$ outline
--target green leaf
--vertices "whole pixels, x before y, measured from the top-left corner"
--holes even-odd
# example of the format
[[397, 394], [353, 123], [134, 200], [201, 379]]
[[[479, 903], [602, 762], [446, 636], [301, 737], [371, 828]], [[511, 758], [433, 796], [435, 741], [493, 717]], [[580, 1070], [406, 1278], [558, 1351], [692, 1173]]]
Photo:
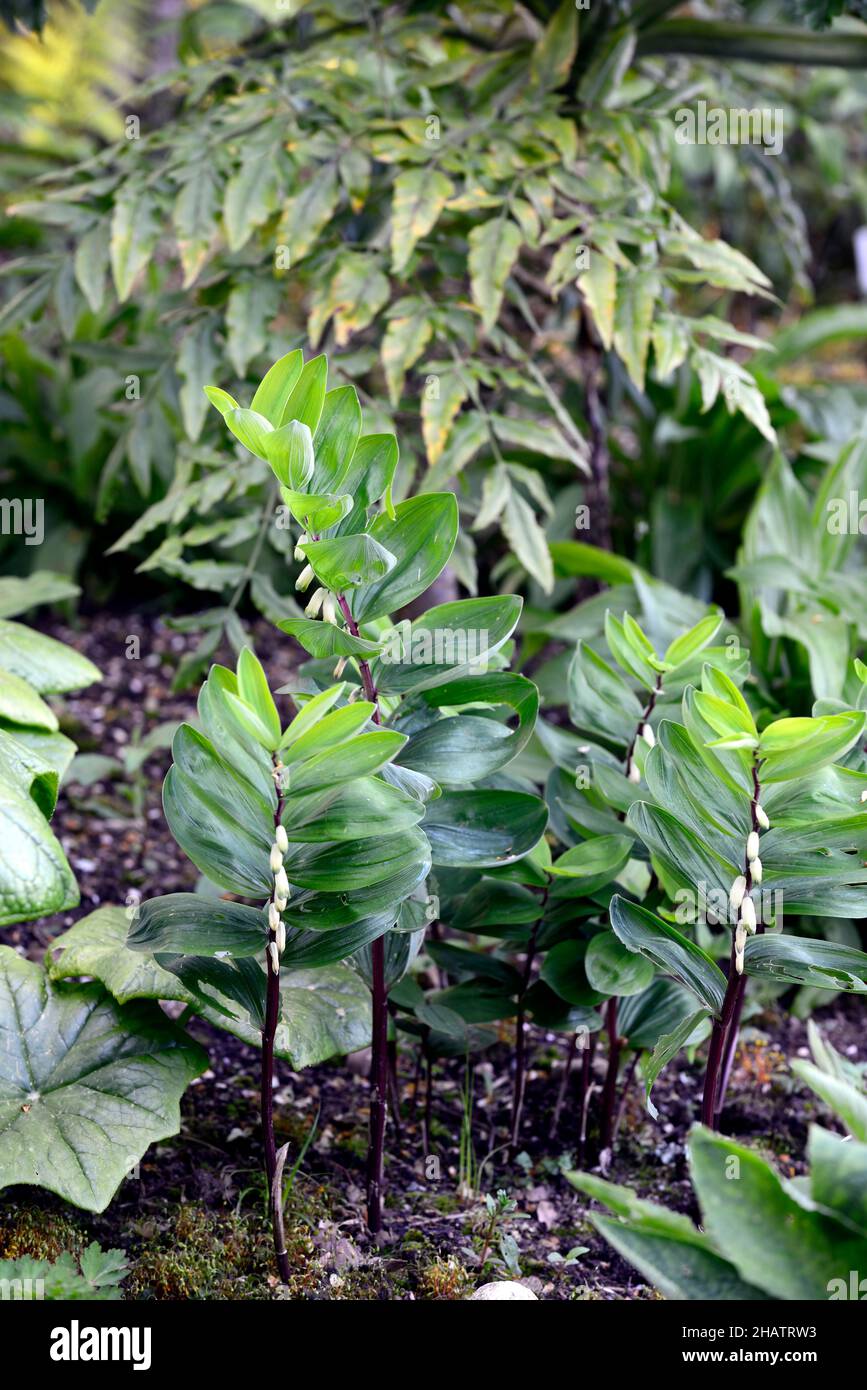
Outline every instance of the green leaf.
[[554, 12], [543, 33], [533, 46], [530, 63], [530, 71], [533, 81], [546, 90], [560, 86], [568, 77], [578, 49], [579, 22], [573, 0], [564, 0]]
[[804, 1060], [796, 1059], [791, 1062], [791, 1069], [798, 1078], [813, 1090], [842, 1121], [846, 1129], [860, 1142], [867, 1142], [867, 1097], [848, 1080], [831, 1074]]
[[522, 608], [522, 600], [516, 595], [501, 595], [488, 598], [473, 598], [437, 605], [411, 622], [402, 623], [382, 635], [381, 658], [375, 669], [374, 678], [377, 688], [385, 693], [399, 692], [405, 695], [430, 690], [477, 670], [484, 672], [488, 661], [506, 642], [516, 627]]
[[276, 431], [292, 417], [286, 415], [286, 408], [301, 377], [303, 366], [303, 353], [299, 348], [280, 358], [271, 366], [258, 386], [251, 403], [251, 409], [267, 419]]
[[53, 810], [58, 776], [48, 764], [11, 736], [4, 734], [0, 738], [0, 926], [28, 920], [76, 906], [79, 900], [78, 888], [60, 845], [50, 829], [46, 817]]
[[392, 273], [396, 275], [404, 270], [418, 241], [429, 233], [435, 225], [447, 200], [455, 192], [451, 182], [440, 170], [421, 167], [402, 171], [394, 181], [391, 236], [392, 262]]
[[251, 956], [265, 951], [267, 921], [262, 911], [229, 901], [208, 898], [194, 893], [175, 893], [146, 901], [133, 913], [127, 940], [130, 949], [153, 954], [160, 952], [204, 955]]
[[110, 225], [107, 220], [101, 220], [78, 240], [74, 257], [74, 267], [75, 281], [94, 313], [98, 313], [104, 300], [106, 275], [110, 261]]
[[294, 491], [281, 485], [281, 496], [295, 518], [299, 521], [306, 532], [320, 533], [338, 525], [353, 510], [354, 500], [350, 495], [322, 494], [312, 494]]
[[0, 1016], [6, 1043], [0, 1055], [0, 1186], [26, 1184], [44, 1187], [88, 1211], [103, 1211], [123, 1179], [152, 1143], [176, 1133], [180, 1127], [179, 1099], [189, 1082], [207, 1067], [207, 1055], [167, 1020], [158, 1007], [144, 1003], [121, 1008], [98, 984], [72, 985], [51, 983], [41, 968], [7, 947], [0, 947]]
[[237, 665], [237, 674], [239, 694], [242, 700], [253, 709], [267, 730], [274, 749], [280, 743], [282, 730], [280, 719], [263, 668], [251, 648], [245, 647], [240, 654]]
[[[867, 1244], [818, 1212], [806, 1208], [788, 1192], [779, 1174], [755, 1152], [701, 1127], [693, 1129], [689, 1142], [690, 1167], [702, 1212], [703, 1227], [720, 1253], [734, 1265], [741, 1277], [781, 1300], [827, 1300], [831, 1281], [863, 1266], [867, 1250]], [[732, 1160], [737, 1162], [738, 1181], [731, 1181]]]
[[19, 623], [0, 620], [0, 667], [27, 682], [40, 694], [71, 691], [103, 679], [101, 673], [93, 663], [69, 646]]
[[615, 262], [594, 247], [588, 252], [588, 268], [577, 279], [578, 288], [589, 306], [599, 336], [606, 351], [611, 351], [613, 340], [617, 285], [617, 274]]
[[296, 794], [338, 786], [355, 778], [374, 774], [399, 753], [407, 740], [404, 735], [388, 730], [361, 734], [350, 743], [326, 750], [308, 759], [293, 772], [290, 797]]
[[0, 618], [11, 618], [42, 604], [54, 603], [77, 596], [80, 591], [77, 585], [63, 575], [47, 570], [37, 570], [28, 575], [26, 579], [9, 576], [0, 578]]
[[[283, 745], [283, 761], [289, 768], [305, 759], [325, 750], [348, 742], [366, 726], [375, 712], [375, 704], [367, 701], [357, 701], [326, 714], [302, 734], [292, 739], [291, 743]], [[288, 790], [293, 789], [290, 778]]]
[[481, 780], [510, 763], [525, 747], [533, 731], [538, 711], [539, 696], [535, 685], [523, 677], [508, 672], [474, 676], [441, 685], [422, 695], [426, 703], [439, 709], [479, 705], [515, 712], [519, 725], [513, 730], [496, 718], [467, 711], [457, 718], [446, 717], [413, 734], [400, 756], [401, 765], [424, 773], [445, 786]]
[[116, 290], [121, 303], [127, 299], [138, 276], [150, 260], [163, 228], [163, 222], [158, 205], [147, 186], [131, 180], [123, 184], [114, 201], [110, 239], [110, 260]]
[[348, 656], [359, 656], [369, 660], [377, 655], [380, 649], [379, 643], [355, 637], [345, 629], [334, 624], [312, 619], [289, 619], [278, 622], [278, 628], [294, 638], [311, 655], [318, 660]]
[[313, 441], [309, 428], [299, 420], [292, 420], [264, 437], [263, 445], [267, 459], [275, 475], [284, 488], [299, 491], [309, 483], [314, 471], [314, 456]]
[[749, 938], [745, 946], [744, 967], [746, 975], [860, 994], [867, 993], [867, 954], [855, 948], [834, 942], [776, 933], [766, 933]]
[[587, 895], [594, 893], [618, 876], [628, 861], [633, 845], [633, 840], [629, 836], [612, 834], [599, 836], [591, 840], [585, 841], [567, 851], [551, 864], [549, 871], [556, 879], [561, 878], [574, 882]]
[[674, 639], [669, 645], [664, 654], [664, 660], [673, 668], [682, 665], [710, 643], [718, 631], [723, 619], [722, 613], [711, 612], [692, 627]]
[[302, 187], [300, 191], [285, 203], [278, 233], [278, 241], [287, 243], [293, 264], [304, 257], [316, 243], [319, 235], [332, 218], [340, 195], [340, 190], [335, 163], [317, 166], [313, 175]]
[[377, 580], [381, 580], [395, 568], [398, 558], [367, 532], [353, 535], [306, 542], [300, 547], [320, 582], [336, 594], [365, 585], [367, 589]]
[[173, 206], [172, 219], [177, 239], [178, 250], [184, 271], [183, 288], [187, 289], [194, 283], [205, 263], [215, 235], [219, 205], [217, 181], [211, 163], [206, 160], [197, 160], [184, 171], [186, 176], [180, 187]]
[[418, 312], [411, 315], [396, 317], [390, 320], [382, 341], [381, 357], [391, 403], [396, 407], [399, 403], [406, 374], [417, 361], [432, 337], [433, 329], [431, 321]]
[[863, 732], [865, 717], [863, 712], [852, 711], [843, 714], [816, 718], [784, 718], [771, 723], [762, 731], [759, 747], [762, 762], [760, 775], [763, 782], [777, 782], [787, 780], [818, 768], [841, 757], [853, 746]]
[[189, 1001], [190, 996], [175, 976], [161, 967], [149, 956], [128, 946], [127, 939], [134, 910], [118, 907], [103, 907], [81, 919], [70, 929], [53, 940], [46, 961], [49, 977], [53, 980], [90, 976], [100, 981], [120, 1004], [139, 998]]
[[593, 937], [588, 944], [585, 960], [587, 979], [592, 987], [604, 995], [616, 995], [622, 998], [637, 994], [648, 988], [653, 979], [654, 969], [650, 960], [633, 952], [623, 945], [614, 934], [603, 932]]
[[867, 1238], [867, 1145], [850, 1137], [844, 1138], [813, 1124], [809, 1132], [808, 1154], [812, 1198], [817, 1205], [832, 1212], [841, 1223]]
[[643, 1072], [647, 1109], [653, 1119], [658, 1119], [658, 1112], [651, 1100], [652, 1087], [661, 1073], [680, 1051], [696, 1030], [710, 1015], [707, 1009], [700, 1009], [679, 1022], [675, 1029], [659, 1038], [649, 1059], [644, 1063]]
[[357, 622], [368, 622], [404, 607], [428, 588], [440, 573], [451, 555], [458, 532], [458, 510], [455, 497], [450, 492], [411, 497], [397, 505], [394, 519], [382, 512], [370, 526], [370, 537], [395, 557], [395, 564], [384, 578], [360, 587], [352, 597], [352, 611]]
[[514, 488], [510, 488], [505, 504], [501, 522], [503, 532], [518, 560], [546, 593], [551, 593], [554, 585], [554, 576], [546, 536], [531, 506]]
[[281, 425], [296, 419], [307, 426], [314, 438], [316, 445], [317, 431], [323, 412], [326, 393], [328, 366], [327, 358], [322, 354], [306, 362], [282, 410]]
[[473, 227], [469, 234], [469, 267], [472, 297], [481, 314], [483, 327], [487, 333], [492, 329], [499, 315], [507, 279], [516, 261], [522, 242], [522, 234], [517, 224], [502, 216], [497, 216]]
[[546, 806], [539, 798], [523, 792], [482, 790], [448, 792], [427, 806], [423, 828], [431, 846], [434, 863], [439, 866], [470, 867], [498, 866], [510, 863], [526, 854], [537, 843], [546, 828], [548, 815]]
[[226, 184], [223, 205], [223, 221], [229, 250], [234, 253], [242, 248], [255, 230], [265, 222], [276, 209], [278, 200], [278, 176], [274, 149], [264, 150], [251, 150], [246, 154], [240, 167]]
[[709, 955], [653, 913], [615, 894], [610, 903], [610, 921], [615, 934], [628, 949], [643, 955], [664, 973], [672, 976], [692, 992], [714, 1017], [720, 1014], [726, 986], [725, 976]]
[[546, 952], [543, 962], [540, 977], [559, 997], [576, 1006], [591, 1008], [601, 1002], [603, 997], [589, 982], [585, 968], [586, 948], [584, 941], [566, 940], [557, 943]]
[[619, 278], [613, 337], [614, 347], [623, 361], [634, 384], [639, 390], [643, 390], [646, 364], [649, 345], [654, 306], [660, 292], [660, 282], [657, 273], [647, 270], [635, 270]]
[[346, 479], [360, 435], [362, 419], [355, 387], [345, 386], [326, 392], [315, 438], [315, 470], [313, 476], [313, 487], [319, 494], [334, 493]]

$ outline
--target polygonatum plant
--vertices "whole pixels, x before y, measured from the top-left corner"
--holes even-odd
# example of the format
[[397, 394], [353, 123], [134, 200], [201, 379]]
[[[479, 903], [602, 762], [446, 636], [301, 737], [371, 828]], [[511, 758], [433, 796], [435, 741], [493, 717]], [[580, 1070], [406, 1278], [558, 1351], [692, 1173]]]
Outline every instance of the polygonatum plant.
[[[694, 1016], [661, 1042], [646, 1074], [647, 1088], [679, 1048], [688, 1029], [706, 1016], [713, 1021], [701, 1118], [712, 1127], [724, 1101], [748, 976], [828, 989], [867, 993], [867, 955], [851, 946], [781, 931], [784, 916], [859, 917], [867, 912], [865, 773], [839, 764], [863, 734], [865, 715], [861, 711], [774, 720], [760, 729], [743, 695], [723, 671], [706, 665], [700, 688], [689, 686], [682, 697], [682, 724], [664, 720], [642, 769], [650, 796], [631, 805], [625, 823], [647, 850], [656, 877], [676, 910], [664, 917], [620, 895], [611, 900], [611, 926], [627, 949], [642, 954], [692, 992], [699, 1006]], [[673, 919], [707, 935], [709, 951], [674, 925]], [[714, 946], [728, 957], [727, 974], [713, 960]]]
[[[362, 415], [354, 387], [327, 388], [327, 361], [323, 355], [306, 361], [297, 349], [276, 361], [244, 409], [220, 388], [208, 387], [206, 393], [244, 447], [269, 464], [279, 484], [283, 507], [277, 520], [297, 527], [297, 555], [306, 561], [295, 588], [310, 595], [303, 618], [284, 619], [277, 625], [311, 655], [300, 674], [321, 693], [335, 678], [347, 683], [346, 707], [335, 710], [333, 719], [353, 723], [358, 707], [393, 745], [393, 756], [384, 761], [380, 779], [414, 805], [426, 851], [435, 866], [477, 868], [511, 863], [533, 849], [548, 824], [545, 804], [524, 784], [501, 773], [530, 740], [538, 709], [538, 692], [531, 681], [507, 669], [507, 645], [521, 613], [521, 599], [511, 595], [448, 602], [418, 613], [419, 601], [449, 562], [458, 534], [458, 509], [453, 493], [428, 492], [394, 503], [392, 489], [398, 457], [397, 439], [389, 434], [362, 434]], [[371, 1139], [368, 1180], [368, 1222], [373, 1233], [380, 1230], [387, 1073], [387, 994], [384, 941], [372, 934], [368, 975], [372, 1001]], [[436, 903], [404, 909], [402, 927], [412, 931], [436, 914]], [[367, 820], [367, 833], [384, 855], [383, 826], [376, 817]], [[361, 873], [373, 854], [369, 842], [349, 852]], [[418, 855], [419, 875], [402, 896], [407, 900], [425, 875], [427, 859]]]
[[164, 789], [164, 807], [169, 826], [179, 846], [218, 889], [256, 904], [177, 893], [145, 902], [132, 921], [127, 945], [146, 952], [208, 1010], [222, 1010], [221, 995], [235, 1002], [262, 1036], [262, 1113], [266, 1174], [274, 1221], [275, 1247], [282, 1278], [289, 1279], [289, 1269], [282, 1236], [281, 1164], [275, 1148], [272, 1093], [275, 1040], [287, 997], [281, 993], [281, 972], [333, 965], [393, 926], [403, 901], [424, 880], [430, 864], [429, 845], [418, 825], [423, 813], [419, 801], [377, 775], [406, 743], [405, 734], [373, 727], [374, 704], [361, 700], [337, 705], [347, 688], [340, 682], [307, 699], [284, 729], [260, 663], [248, 648], [239, 657], [237, 674], [215, 665], [200, 692], [201, 731], [185, 723], [177, 730]]

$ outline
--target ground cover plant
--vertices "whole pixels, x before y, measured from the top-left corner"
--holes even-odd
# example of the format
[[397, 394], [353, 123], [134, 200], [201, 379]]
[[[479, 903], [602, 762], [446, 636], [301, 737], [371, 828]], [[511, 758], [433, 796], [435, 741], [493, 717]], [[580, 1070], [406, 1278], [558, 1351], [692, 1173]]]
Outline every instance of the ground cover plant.
[[0, 1298], [65, 1300], [264, 1299], [860, 1300], [864, 1247], [864, 997], [867, 991], [867, 711], [864, 183], [865, 16], [858, 4], [456, 3], [165, 4], [161, 10], [53, 0], [0, 7], [5, 226], [0, 238], [0, 1127]]

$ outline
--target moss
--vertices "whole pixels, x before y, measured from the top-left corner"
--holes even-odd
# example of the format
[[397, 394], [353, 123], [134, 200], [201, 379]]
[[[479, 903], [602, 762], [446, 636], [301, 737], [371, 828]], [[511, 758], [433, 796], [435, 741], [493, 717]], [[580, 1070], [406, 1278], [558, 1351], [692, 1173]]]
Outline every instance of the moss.
[[[196, 1205], [181, 1205], [170, 1220], [135, 1263], [127, 1286], [128, 1297], [164, 1300], [251, 1300], [271, 1298], [280, 1288], [274, 1271], [271, 1232], [264, 1218], [248, 1213], [212, 1213]], [[296, 1221], [287, 1213], [286, 1244], [293, 1275], [286, 1297], [303, 1297], [310, 1294], [319, 1282], [320, 1271], [307, 1220]]]
[[0, 1216], [0, 1259], [16, 1259], [26, 1255], [36, 1259], [56, 1260], [65, 1251], [79, 1255], [92, 1238], [83, 1230], [81, 1220], [63, 1211], [26, 1203], [8, 1207]]
[[454, 1255], [446, 1257], [438, 1257], [420, 1271], [418, 1282], [418, 1296], [425, 1299], [443, 1301], [462, 1300], [473, 1290], [473, 1276]]

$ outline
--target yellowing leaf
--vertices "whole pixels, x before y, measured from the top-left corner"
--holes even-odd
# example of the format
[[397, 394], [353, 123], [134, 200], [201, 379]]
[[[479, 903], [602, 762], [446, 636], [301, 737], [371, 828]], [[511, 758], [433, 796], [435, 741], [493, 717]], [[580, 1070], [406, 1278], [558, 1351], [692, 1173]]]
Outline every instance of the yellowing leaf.
[[458, 371], [450, 371], [434, 378], [426, 384], [422, 402], [422, 427], [429, 465], [435, 464], [442, 454], [448, 440], [452, 424], [468, 394], [468, 388]]
[[452, 182], [440, 171], [416, 168], [401, 173], [395, 180], [392, 207], [392, 271], [397, 274], [405, 267], [418, 240], [429, 232], [438, 220], [446, 201], [454, 192]]
[[486, 330], [492, 328], [499, 314], [506, 280], [516, 261], [522, 240], [521, 232], [514, 222], [499, 216], [473, 228], [469, 236], [469, 262], [472, 296], [481, 313], [483, 325]]
[[540, 38], [534, 46], [530, 63], [530, 69], [532, 80], [548, 90], [558, 87], [568, 78], [572, 64], [578, 49], [578, 17], [574, 0], [562, 0], [561, 5], [554, 14]]
[[278, 229], [278, 242], [287, 244], [292, 265], [303, 258], [315, 244], [319, 234], [330, 220], [336, 206], [340, 191], [335, 166], [331, 164], [320, 166], [298, 194], [288, 200]]
[[595, 248], [591, 248], [589, 252], [588, 269], [578, 279], [578, 286], [591, 311], [596, 328], [606, 350], [610, 350], [613, 339], [617, 278], [615, 265], [609, 258]]
[[148, 191], [141, 187], [126, 185], [116, 200], [111, 224], [110, 255], [113, 278], [119, 299], [126, 300], [137, 276], [149, 260], [160, 234], [162, 226], [157, 207]]
[[392, 319], [382, 341], [381, 356], [392, 404], [398, 405], [406, 372], [418, 359], [432, 336], [432, 326], [428, 320], [418, 315]]
[[659, 292], [659, 279], [654, 271], [638, 270], [631, 274], [620, 278], [615, 312], [613, 340], [614, 346], [623, 361], [632, 380], [639, 390], [643, 390], [654, 305]]

